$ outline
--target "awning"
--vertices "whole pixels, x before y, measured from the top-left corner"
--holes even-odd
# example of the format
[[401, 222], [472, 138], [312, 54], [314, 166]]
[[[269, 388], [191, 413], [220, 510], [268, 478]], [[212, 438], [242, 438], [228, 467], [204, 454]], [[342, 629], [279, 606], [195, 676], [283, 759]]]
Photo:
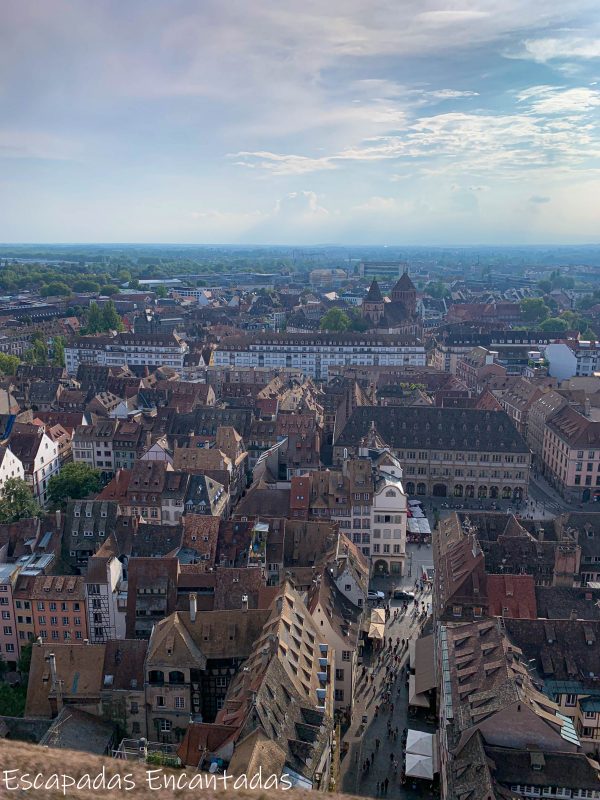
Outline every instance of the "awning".
[[375, 623], [372, 622], [369, 628], [368, 637], [374, 639], [378, 639], [383, 640], [385, 637], [385, 624]]
[[406, 751], [416, 755], [421, 755], [433, 758], [433, 754], [434, 748], [433, 743], [434, 735], [429, 733], [412, 729], [409, 729], [407, 733]]
[[409, 675], [409, 705], [424, 708], [430, 708], [430, 703], [428, 697], [424, 694], [420, 694], [416, 692], [415, 683], [415, 675]]
[[430, 525], [427, 518], [417, 518], [413, 517], [407, 519], [407, 528], [409, 533], [413, 534], [430, 535], [431, 531]]
[[381, 608], [376, 608], [371, 611], [371, 623], [381, 624], [385, 625], [385, 610]]
[[432, 780], [434, 775], [433, 760], [431, 757], [414, 754], [406, 752], [406, 776]]
[[410, 669], [413, 670], [415, 669], [415, 644], [416, 640], [412, 637], [408, 642], [409, 664]]
[[429, 635], [416, 640], [415, 645], [415, 659], [414, 663], [415, 677], [415, 690], [417, 694], [421, 694], [430, 690], [436, 687], [434, 655], [434, 642], [433, 635]]

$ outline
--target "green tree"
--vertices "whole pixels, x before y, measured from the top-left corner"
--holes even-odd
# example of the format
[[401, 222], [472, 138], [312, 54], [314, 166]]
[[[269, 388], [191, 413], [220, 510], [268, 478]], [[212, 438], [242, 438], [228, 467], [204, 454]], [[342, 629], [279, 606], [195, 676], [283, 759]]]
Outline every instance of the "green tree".
[[21, 653], [17, 663], [17, 667], [18, 671], [22, 674], [27, 674], [30, 672], [30, 668], [32, 655], [32, 643], [30, 642], [21, 647]]
[[104, 322], [102, 313], [99, 306], [96, 302], [91, 302], [86, 317], [86, 332], [93, 334], [98, 333], [104, 330]]
[[99, 292], [103, 296], [111, 296], [119, 293], [119, 287], [114, 284], [106, 284], [101, 286]]
[[156, 287], [156, 289], [154, 290], [157, 297], [162, 299], [167, 297], [168, 296], [168, 292], [166, 288], [166, 287], [161, 285], [161, 286]]
[[538, 288], [545, 294], [549, 294], [552, 290], [552, 280], [544, 279], [538, 283]]
[[543, 331], [554, 332], [563, 332], [569, 329], [569, 325], [567, 321], [558, 317], [550, 317], [545, 320], [539, 325], [539, 329]]
[[40, 295], [45, 297], [50, 296], [68, 296], [72, 294], [71, 290], [68, 285], [62, 282], [51, 282], [45, 286], [40, 289]]
[[86, 279], [81, 279], [73, 283], [73, 290], [77, 292], [92, 293], [97, 293], [100, 288], [100, 284], [94, 280]]
[[337, 307], [333, 307], [321, 318], [320, 325], [321, 330], [336, 332], [343, 332], [348, 330], [350, 326], [350, 319], [346, 313], [341, 309]]
[[543, 320], [548, 316], [549, 310], [547, 306], [542, 298], [527, 298], [522, 300], [520, 305], [522, 314], [525, 321], [535, 322]]
[[80, 462], [71, 462], [63, 467], [57, 475], [52, 476], [48, 482], [48, 496], [53, 505], [64, 505], [68, 499], [82, 499], [99, 491], [102, 484], [100, 472], [87, 464]]
[[16, 370], [20, 363], [20, 361], [18, 357], [0, 353], [0, 372], [4, 375], [14, 375], [16, 372]]
[[110, 300], [102, 307], [102, 313], [103, 331], [113, 330], [122, 331], [124, 328], [122, 320], [116, 309], [114, 302]]
[[22, 478], [8, 478], [5, 483], [0, 500], [0, 522], [5, 523], [12, 523], [24, 519], [42, 516], [43, 512], [38, 503], [33, 496], [28, 484]]
[[64, 337], [60, 336], [55, 336], [53, 340], [53, 361], [56, 366], [65, 367], [65, 354], [64, 350], [65, 346], [65, 342]]
[[26, 363], [42, 366], [47, 365], [48, 355], [47, 346], [45, 341], [35, 340], [32, 339], [32, 346], [24, 354], [24, 359]]

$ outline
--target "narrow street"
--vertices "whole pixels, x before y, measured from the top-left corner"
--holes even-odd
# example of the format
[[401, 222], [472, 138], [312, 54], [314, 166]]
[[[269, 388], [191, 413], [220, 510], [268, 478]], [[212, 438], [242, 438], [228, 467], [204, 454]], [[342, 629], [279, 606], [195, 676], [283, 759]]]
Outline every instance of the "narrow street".
[[[348, 751], [341, 763], [340, 790], [349, 794], [377, 797], [383, 794], [377, 791], [377, 782], [381, 784], [388, 778], [388, 792], [382, 796], [412, 800], [423, 796], [423, 782], [413, 786], [411, 779], [400, 785], [403, 757], [402, 732], [407, 727], [432, 732], [433, 726], [408, 717], [408, 689], [405, 685], [405, 677], [400, 677], [400, 668], [408, 663], [408, 644], [398, 649], [400, 660], [395, 664], [393, 649], [398, 638], [407, 640], [419, 630], [421, 622], [413, 604], [394, 621], [394, 610], [402, 608], [402, 602], [392, 600], [390, 617], [385, 626], [386, 646], [392, 638], [392, 649], [388, 645], [381, 655], [377, 649], [364, 657], [364, 663], [367, 668], [366, 677], [362, 677], [362, 667], [359, 671], [352, 724], [343, 739], [348, 743]], [[431, 563], [431, 548], [409, 545], [415, 559], [411, 578], [407, 576], [400, 583], [406, 588], [414, 589], [414, 580], [419, 571], [414, 568], [417, 562], [427, 565]], [[383, 591], [399, 583], [391, 578], [376, 578], [372, 587]], [[417, 594], [419, 611], [424, 601], [426, 609], [431, 600], [431, 593], [423, 591]], [[363, 769], [365, 760], [374, 756], [374, 762], [366, 774]], [[397, 738], [388, 736], [388, 721], [393, 731], [398, 730]], [[390, 702], [384, 703], [385, 691], [390, 691]], [[368, 723], [361, 723], [364, 715]], [[394, 770], [394, 760], [399, 763]]]

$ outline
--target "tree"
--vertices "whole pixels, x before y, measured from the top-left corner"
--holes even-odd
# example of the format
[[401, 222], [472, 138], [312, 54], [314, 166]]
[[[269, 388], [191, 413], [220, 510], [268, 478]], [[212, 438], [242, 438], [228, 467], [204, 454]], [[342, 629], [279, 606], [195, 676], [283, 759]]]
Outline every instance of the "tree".
[[157, 297], [163, 299], [167, 297], [168, 296], [168, 292], [165, 286], [161, 285], [157, 286], [155, 290], [154, 290]]
[[33, 496], [29, 486], [22, 478], [8, 478], [5, 483], [0, 500], [0, 522], [5, 523], [12, 523], [20, 520], [35, 517], [39, 517], [43, 515], [43, 511]]
[[545, 319], [548, 315], [549, 309], [542, 298], [527, 298], [521, 301], [521, 310], [524, 320], [528, 321], [535, 322]]
[[68, 296], [72, 293], [68, 285], [62, 282], [51, 282], [45, 286], [40, 289], [40, 295], [45, 297], [50, 296]]
[[336, 332], [343, 332], [348, 330], [350, 326], [350, 319], [344, 311], [337, 307], [333, 307], [321, 318], [320, 325], [321, 330]]
[[105, 296], [111, 296], [119, 293], [119, 286], [112, 284], [107, 284], [102, 286], [101, 286], [99, 291], [100, 295]]
[[16, 372], [16, 370], [20, 363], [20, 361], [18, 357], [0, 353], [0, 372], [4, 375], [14, 375]]
[[32, 339], [32, 347], [24, 353], [24, 359], [26, 363], [42, 366], [46, 365], [48, 357], [47, 346], [45, 342], [38, 339]]
[[569, 326], [567, 321], [558, 317], [550, 317], [545, 320], [539, 325], [539, 329], [543, 331], [554, 332], [564, 332], [568, 330]]
[[124, 328], [122, 320], [116, 309], [114, 302], [110, 300], [103, 306], [102, 313], [103, 329], [106, 331], [111, 330], [122, 331]]
[[55, 336], [53, 340], [53, 361], [56, 366], [65, 367], [65, 354], [64, 350], [65, 342], [64, 337], [60, 336]]
[[86, 279], [81, 279], [73, 283], [73, 290], [77, 292], [92, 293], [97, 293], [100, 288], [100, 284], [94, 280]]
[[27, 674], [30, 672], [30, 668], [32, 655], [32, 643], [30, 642], [21, 647], [21, 653], [17, 663], [17, 667], [18, 671], [22, 674]]
[[86, 331], [91, 334], [98, 333], [104, 330], [103, 325], [104, 323], [102, 313], [99, 306], [96, 302], [91, 302], [86, 317]]
[[51, 477], [48, 483], [48, 495], [52, 505], [64, 505], [68, 499], [82, 499], [99, 491], [102, 484], [100, 472], [87, 464], [80, 462], [71, 462], [63, 467], [60, 473]]

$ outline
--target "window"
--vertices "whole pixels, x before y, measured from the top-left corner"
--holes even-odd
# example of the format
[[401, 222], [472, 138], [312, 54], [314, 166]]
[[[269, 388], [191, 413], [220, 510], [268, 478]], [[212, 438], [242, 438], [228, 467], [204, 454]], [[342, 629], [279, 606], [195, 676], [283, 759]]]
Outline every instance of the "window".
[[350, 661], [351, 659], [351, 651], [342, 651], [342, 661]]
[[131, 704], [130, 713], [135, 715], [139, 713], [139, 707], [137, 702], [132, 702]]
[[175, 699], [175, 708], [178, 709], [184, 709], [185, 707], [185, 697], [181, 696], [176, 696]]
[[335, 689], [334, 694], [334, 699], [337, 701], [343, 701], [344, 699], [344, 690], [340, 689]]
[[46, 623], [46, 621], [45, 616], [39, 616], [38, 619], [38, 624], [41, 625], [45, 625]]
[[462, 606], [458, 605], [454, 605], [452, 610], [453, 616], [458, 617], [462, 616]]
[[227, 678], [224, 676], [217, 676], [216, 679], [216, 686], [219, 688], [226, 688], [227, 686]]
[[159, 729], [161, 733], [166, 733], [171, 731], [172, 725], [171, 721], [170, 721], [166, 719], [162, 719], [158, 721], [159, 725]]
[[575, 707], [577, 703], [577, 698], [576, 694], [566, 694], [565, 697], [565, 706], [570, 707]]
[[156, 706], [159, 707], [164, 707], [165, 705], [165, 697], [160, 695], [156, 696]]
[[344, 681], [344, 669], [336, 669], [335, 672], [335, 676], [336, 680]]

